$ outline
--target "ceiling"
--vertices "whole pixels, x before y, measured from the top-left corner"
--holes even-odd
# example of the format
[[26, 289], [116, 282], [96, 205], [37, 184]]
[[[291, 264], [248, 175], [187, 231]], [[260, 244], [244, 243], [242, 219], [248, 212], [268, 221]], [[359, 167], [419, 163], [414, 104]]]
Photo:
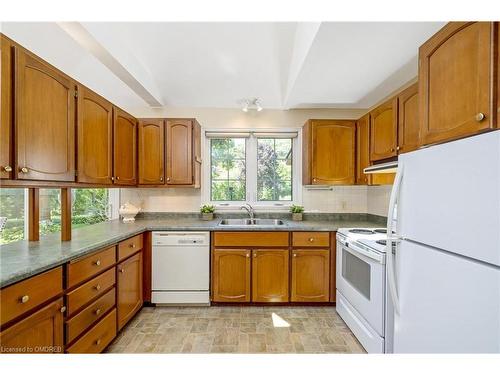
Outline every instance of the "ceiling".
[[2, 32], [33, 51], [65, 72], [126, 109], [148, 106], [237, 108], [245, 98], [260, 98], [264, 108], [282, 109], [299, 108], [368, 108], [404, 84], [416, 77], [418, 47], [445, 24], [438, 22], [360, 22], [207, 23], [202, 22], [182, 23], [169, 22], [159, 23], [126, 22], [107, 23], [2, 23]]

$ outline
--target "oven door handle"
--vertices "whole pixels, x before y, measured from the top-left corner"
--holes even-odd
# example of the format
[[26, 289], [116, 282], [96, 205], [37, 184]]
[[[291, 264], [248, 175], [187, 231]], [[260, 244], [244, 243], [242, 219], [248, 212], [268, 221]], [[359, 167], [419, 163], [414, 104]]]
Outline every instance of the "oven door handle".
[[383, 256], [378, 256], [375, 254], [358, 247], [353, 243], [350, 242], [346, 245], [344, 245], [341, 247], [353, 255], [368, 263], [372, 264], [375, 263], [379, 264], [383, 264]]

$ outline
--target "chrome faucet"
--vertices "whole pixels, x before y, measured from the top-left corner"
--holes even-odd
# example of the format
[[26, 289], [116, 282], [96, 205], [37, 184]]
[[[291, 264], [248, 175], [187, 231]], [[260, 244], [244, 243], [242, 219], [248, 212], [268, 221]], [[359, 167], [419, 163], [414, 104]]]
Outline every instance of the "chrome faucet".
[[239, 208], [241, 209], [245, 209], [248, 213], [250, 217], [250, 219], [254, 219], [255, 214], [255, 210], [254, 209], [249, 203], [246, 203]]

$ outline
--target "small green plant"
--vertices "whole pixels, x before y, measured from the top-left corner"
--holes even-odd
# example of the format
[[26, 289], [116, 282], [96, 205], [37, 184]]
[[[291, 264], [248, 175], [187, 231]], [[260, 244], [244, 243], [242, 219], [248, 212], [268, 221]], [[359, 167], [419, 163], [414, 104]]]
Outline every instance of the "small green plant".
[[215, 206], [211, 205], [203, 205], [202, 207], [201, 205], [200, 212], [203, 213], [214, 213], [215, 211]]
[[304, 211], [304, 207], [302, 206], [296, 205], [292, 205], [290, 208], [290, 212], [293, 213], [303, 213]]

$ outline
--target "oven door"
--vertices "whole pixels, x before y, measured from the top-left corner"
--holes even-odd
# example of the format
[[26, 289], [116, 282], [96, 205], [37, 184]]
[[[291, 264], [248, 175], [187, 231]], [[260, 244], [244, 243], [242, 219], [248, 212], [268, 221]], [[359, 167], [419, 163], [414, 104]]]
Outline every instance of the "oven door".
[[364, 250], [349, 242], [337, 241], [337, 256], [336, 279], [337, 289], [356, 310], [382, 338], [384, 335], [384, 314], [385, 292], [385, 265], [383, 261], [370, 256]]

